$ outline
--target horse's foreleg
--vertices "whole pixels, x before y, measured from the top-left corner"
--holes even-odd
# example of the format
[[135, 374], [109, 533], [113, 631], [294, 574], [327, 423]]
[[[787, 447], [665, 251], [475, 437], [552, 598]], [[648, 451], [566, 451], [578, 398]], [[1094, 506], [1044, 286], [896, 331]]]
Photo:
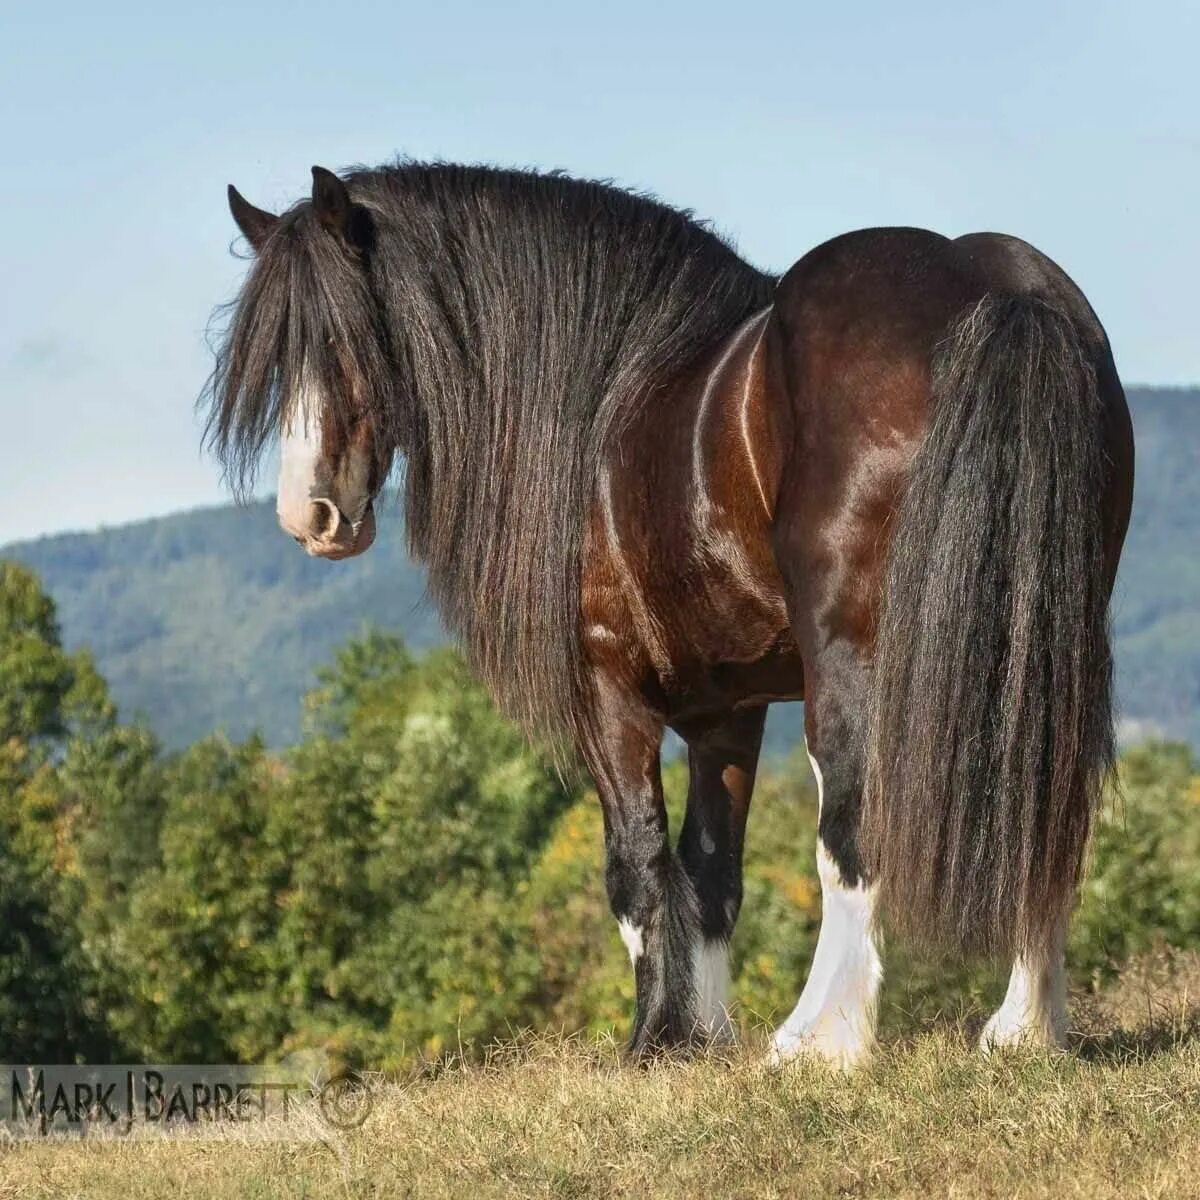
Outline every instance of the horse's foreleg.
[[630, 1050], [635, 1059], [691, 1043], [699, 1032], [692, 968], [693, 949], [699, 938], [700, 912], [693, 884], [670, 846], [659, 764], [663, 723], [633, 699], [610, 695], [603, 698], [604, 745], [588, 755], [603, 808], [606, 842], [606, 884], [611, 907], [630, 957], [636, 980], [636, 1010]]
[[817, 860], [822, 892], [822, 922], [809, 976], [795, 1009], [774, 1035], [771, 1057], [777, 1063], [802, 1055], [814, 1055], [845, 1069], [864, 1061], [874, 1047], [877, 999], [883, 973], [874, 926], [873, 896], [859, 858], [857, 842], [863, 780], [863, 723], [867, 698], [865, 670], [856, 665], [854, 652], [848, 649], [824, 667], [823, 678], [812, 672], [806, 711], [806, 740], [820, 799]]
[[689, 787], [687, 809], [678, 844], [678, 854], [698, 899], [700, 924], [692, 955], [692, 977], [699, 1023], [709, 1036], [722, 1041], [732, 1037], [733, 1028], [728, 1009], [728, 945], [742, 900], [742, 861], [745, 829], [767, 708], [739, 710], [720, 723], [695, 732], [685, 731], [689, 747]]
[[1041, 951], [1021, 953], [1014, 962], [1007, 993], [1000, 1007], [987, 1023], [983, 1031], [980, 1044], [985, 1053], [1006, 1046], [1019, 1044], [1052, 1049], [1065, 1046], [1066, 1026], [1066, 985], [1064, 951], [1066, 922], [1064, 918], [1050, 944]]

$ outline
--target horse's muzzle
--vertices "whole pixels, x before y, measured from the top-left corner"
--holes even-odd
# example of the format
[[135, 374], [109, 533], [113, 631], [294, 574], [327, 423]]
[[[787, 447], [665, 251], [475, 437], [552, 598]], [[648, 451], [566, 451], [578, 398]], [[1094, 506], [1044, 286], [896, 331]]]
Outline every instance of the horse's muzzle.
[[311, 502], [309, 532], [297, 539], [311, 556], [337, 560], [353, 557], [366, 551], [375, 540], [376, 526], [373, 502], [368, 503], [359, 522], [351, 522], [331, 500], [322, 499]]

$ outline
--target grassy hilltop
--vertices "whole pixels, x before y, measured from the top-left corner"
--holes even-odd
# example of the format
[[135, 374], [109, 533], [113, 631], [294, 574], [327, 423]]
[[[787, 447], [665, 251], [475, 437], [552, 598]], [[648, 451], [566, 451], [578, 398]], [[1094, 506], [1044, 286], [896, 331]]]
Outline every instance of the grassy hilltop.
[[1200, 985], [1198, 969], [1153, 1025], [1134, 1020], [1079, 1039], [1077, 1052], [1053, 1057], [1014, 1052], [988, 1061], [964, 1046], [952, 1027], [884, 1049], [870, 1067], [850, 1079], [807, 1064], [766, 1073], [750, 1051], [639, 1071], [617, 1066], [611, 1049], [551, 1038], [496, 1051], [488, 1062], [405, 1083], [375, 1084], [372, 1111], [361, 1130], [333, 1133], [310, 1113], [263, 1135], [261, 1128], [214, 1143], [180, 1139], [25, 1146], [0, 1154], [0, 1197], [38, 1200], [78, 1194], [104, 1200], [146, 1200], [166, 1194], [259, 1198], [456, 1196], [485, 1197], [741, 1196], [748, 1197], [1064, 1198], [1195, 1197], [1200, 1191], [1200, 1041], [1188, 1040], [1183, 988]]

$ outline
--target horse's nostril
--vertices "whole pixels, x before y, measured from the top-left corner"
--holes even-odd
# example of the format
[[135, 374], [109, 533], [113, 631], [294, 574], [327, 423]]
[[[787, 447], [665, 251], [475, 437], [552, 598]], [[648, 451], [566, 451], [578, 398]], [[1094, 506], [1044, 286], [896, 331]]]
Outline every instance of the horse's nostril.
[[342, 519], [341, 514], [337, 506], [327, 499], [320, 499], [312, 502], [309, 517], [309, 534], [313, 539], [321, 540], [332, 536], [337, 530]]

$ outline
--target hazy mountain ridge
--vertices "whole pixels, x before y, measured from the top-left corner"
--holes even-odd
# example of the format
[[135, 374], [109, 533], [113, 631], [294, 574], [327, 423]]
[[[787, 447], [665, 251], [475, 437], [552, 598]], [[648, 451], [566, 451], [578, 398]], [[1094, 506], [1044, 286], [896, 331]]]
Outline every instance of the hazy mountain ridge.
[[294, 740], [300, 727], [300, 697], [315, 681], [314, 671], [349, 637], [371, 624], [399, 630], [413, 647], [423, 648], [445, 639], [434, 612], [424, 602], [424, 573], [404, 555], [402, 524], [397, 510], [381, 519], [380, 536], [371, 554], [338, 564], [308, 558], [278, 529], [271, 501], [181, 513], [95, 533], [53, 536], [0, 551], [37, 570], [57, 603], [65, 644], [89, 646], [125, 715], [143, 717], [170, 745], [182, 745], [218, 728], [239, 739], [257, 729], [276, 745]]
[[[278, 529], [270, 501], [239, 508], [228, 506], [183, 513], [90, 533], [57, 535], [0, 549], [38, 571], [56, 601], [66, 645], [90, 647], [126, 716], [141, 715], [170, 745], [182, 745], [218, 728], [239, 739], [258, 728], [272, 744], [288, 743], [300, 729], [302, 695], [335, 647], [370, 623], [400, 632], [417, 649], [444, 639], [436, 614], [424, 598], [424, 572], [405, 556], [401, 514], [397, 505], [384, 508], [377, 544], [361, 558], [337, 564], [310, 560]], [[1121, 717], [1132, 726], [1187, 738], [1200, 747], [1200, 389], [1130, 389], [1138, 456], [1134, 514], [1113, 611]], [[776, 749], [799, 733], [794, 709], [773, 722], [771, 743]]]

